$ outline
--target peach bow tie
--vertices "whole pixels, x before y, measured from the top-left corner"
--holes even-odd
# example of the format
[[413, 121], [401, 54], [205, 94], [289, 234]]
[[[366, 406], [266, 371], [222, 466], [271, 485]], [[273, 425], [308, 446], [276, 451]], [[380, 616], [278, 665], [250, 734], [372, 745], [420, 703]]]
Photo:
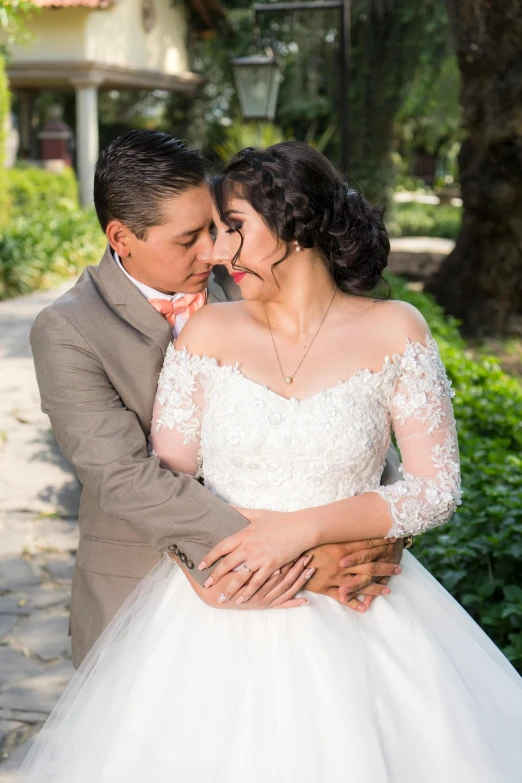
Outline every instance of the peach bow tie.
[[201, 307], [206, 304], [208, 292], [204, 291], [197, 294], [186, 294], [182, 297], [173, 301], [161, 299], [148, 299], [149, 302], [160, 314], [164, 316], [170, 325], [180, 331], [188, 319]]

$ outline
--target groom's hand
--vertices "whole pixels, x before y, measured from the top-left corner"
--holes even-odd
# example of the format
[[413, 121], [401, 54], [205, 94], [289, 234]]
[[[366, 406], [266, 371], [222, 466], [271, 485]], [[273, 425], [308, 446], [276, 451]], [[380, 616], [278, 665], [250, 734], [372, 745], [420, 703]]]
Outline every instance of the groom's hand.
[[[402, 539], [373, 539], [368, 541], [345, 544], [328, 544], [309, 550], [308, 554], [313, 554], [316, 570], [307, 586], [308, 590], [330, 596], [347, 606], [360, 612], [366, 611], [375, 597], [389, 594], [390, 590], [387, 585], [390, 577], [401, 573], [400, 563], [404, 546]], [[358, 595], [365, 595], [364, 602], [357, 599]]]

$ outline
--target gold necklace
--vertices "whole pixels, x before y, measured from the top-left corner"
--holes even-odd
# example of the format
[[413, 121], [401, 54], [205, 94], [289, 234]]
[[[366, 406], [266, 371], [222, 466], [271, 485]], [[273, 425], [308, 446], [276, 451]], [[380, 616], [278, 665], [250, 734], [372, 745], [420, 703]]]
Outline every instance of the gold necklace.
[[287, 384], [291, 384], [309, 352], [324, 322], [333, 303], [337, 290], [335, 286], [332, 298], [316, 332], [313, 337], [300, 362], [292, 375], [286, 376], [283, 370], [279, 354], [277, 348], [266, 308], [264, 304], [266, 318], [273, 344], [274, 349], [281, 373], [283, 378]]

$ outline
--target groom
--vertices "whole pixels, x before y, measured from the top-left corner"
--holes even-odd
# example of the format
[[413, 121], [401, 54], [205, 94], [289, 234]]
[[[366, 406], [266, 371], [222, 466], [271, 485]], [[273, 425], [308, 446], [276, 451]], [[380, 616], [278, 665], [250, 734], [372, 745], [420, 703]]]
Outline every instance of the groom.
[[[209, 575], [194, 568], [218, 542], [245, 527], [246, 520], [190, 477], [162, 469], [156, 456], [149, 456], [147, 447], [157, 382], [167, 347], [192, 312], [203, 304], [240, 298], [238, 290], [222, 266], [212, 270], [212, 221], [206, 162], [200, 154], [170, 136], [152, 131], [132, 131], [109, 145], [98, 161], [95, 179], [95, 207], [109, 244], [99, 266], [87, 268], [73, 288], [38, 315], [30, 335], [43, 410], [50, 416], [53, 432], [62, 451], [75, 468], [83, 487], [80, 508], [80, 538], [72, 586], [71, 630], [73, 661], [77, 667], [128, 595], [165, 552], [173, 552], [197, 581], [203, 583]], [[354, 593], [378, 594], [384, 588], [369, 582], [391, 576], [400, 557], [403, 543], [375, 542], [346, 546], [322, 547], [314, 551], [314, 563], [318, 568], [309, 588], [355, 604]]]

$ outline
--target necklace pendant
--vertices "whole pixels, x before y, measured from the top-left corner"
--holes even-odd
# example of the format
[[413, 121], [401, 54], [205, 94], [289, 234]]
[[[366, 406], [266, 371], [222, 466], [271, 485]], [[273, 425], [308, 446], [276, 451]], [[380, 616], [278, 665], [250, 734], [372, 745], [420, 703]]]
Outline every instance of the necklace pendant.
[[285, 378], [286, 385], [287, 384], [291, 384], [293, 382], [293, 378], [289, 376]]

